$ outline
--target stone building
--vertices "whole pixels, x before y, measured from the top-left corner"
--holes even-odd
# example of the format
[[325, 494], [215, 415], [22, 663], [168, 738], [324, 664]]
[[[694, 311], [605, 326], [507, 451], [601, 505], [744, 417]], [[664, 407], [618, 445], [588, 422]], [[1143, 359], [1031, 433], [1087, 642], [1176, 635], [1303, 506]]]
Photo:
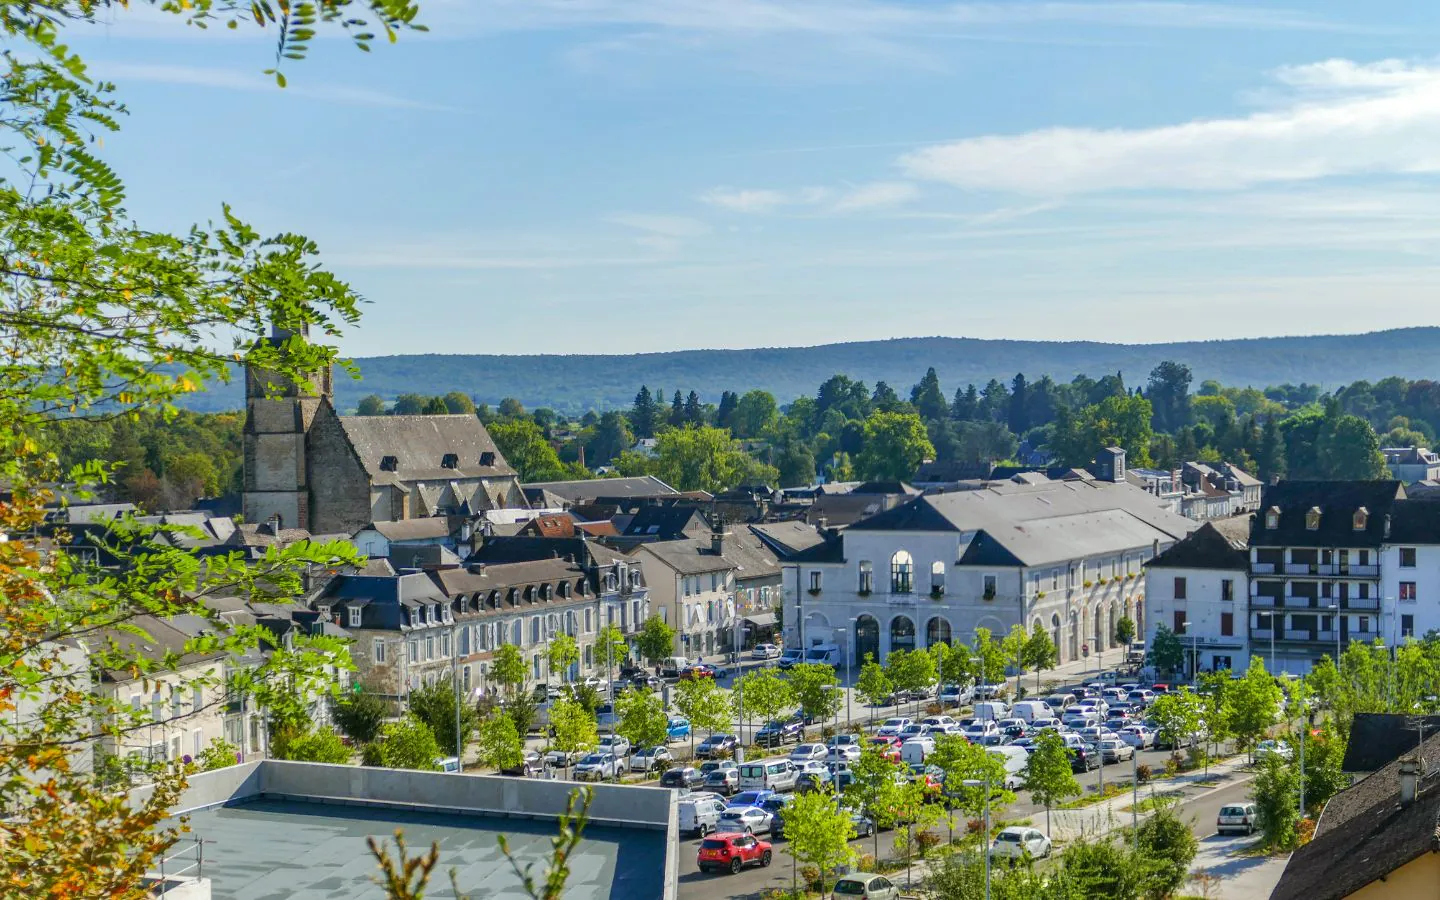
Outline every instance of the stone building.
[[[322, 533], [353, 533], [369, 524], [441, 515], [474, 515], [495, 508], [527, 507], [515, 472], [504, 459], [482, 423], [473, 415], [340, 416], [334, 407], [332, 373], [328, 370], [312, 375], [307, 386], [249, 366], [245, 374], [247, 414], [244, 436], [243, 514], [246, 521]], [[292, 335], [277, 329], [269, 340], [282, 343]]]

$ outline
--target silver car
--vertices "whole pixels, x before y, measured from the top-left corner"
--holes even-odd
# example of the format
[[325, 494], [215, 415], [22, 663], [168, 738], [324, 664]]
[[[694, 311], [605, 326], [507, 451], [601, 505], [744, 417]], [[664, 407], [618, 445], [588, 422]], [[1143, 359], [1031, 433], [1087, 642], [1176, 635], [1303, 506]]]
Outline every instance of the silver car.
[[729, 807], [721, 815], [715, 831], [725, 833], [767, 833], [771, 830], [773, 814], [759, 807], [752, 806], [748, 807]]
[[614, 756], [607, 753], [592, 753], [582, 759], [575, 769], [575, 780], [598, 780], [618, 777], [621, 771], [621, 766]]

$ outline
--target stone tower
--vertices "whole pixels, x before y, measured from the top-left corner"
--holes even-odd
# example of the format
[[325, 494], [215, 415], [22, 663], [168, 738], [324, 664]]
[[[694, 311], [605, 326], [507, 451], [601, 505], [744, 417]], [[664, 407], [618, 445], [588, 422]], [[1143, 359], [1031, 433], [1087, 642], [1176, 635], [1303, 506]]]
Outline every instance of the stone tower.
[[[247, 415], [243, 438], [244, 461], [243, 516], [246, 523], [271, 524], [280, 527], [310, 529], [311, 503], [307, 459], [307, 436], [321, 403], [328, 403], [333, 393], [332, 374], [329, 368], [310, 376], [313, 391], [271, 371], [246, 366], [245, 377]], [[273, 326], [268, 342], [277, 346], [291, 338], [293, 333]], [[308, 330], [301, 330], [300, 337], [308, 337]]]

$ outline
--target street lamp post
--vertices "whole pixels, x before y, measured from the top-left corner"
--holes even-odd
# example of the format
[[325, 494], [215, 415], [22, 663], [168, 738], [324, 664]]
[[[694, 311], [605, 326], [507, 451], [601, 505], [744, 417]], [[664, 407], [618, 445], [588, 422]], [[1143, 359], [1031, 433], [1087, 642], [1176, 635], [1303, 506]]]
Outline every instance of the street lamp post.
[[1198, 664], [1197, 656], [1198, 650], [1198, 645], [1197, 636], [1191, 633], [1191, 622], [1187, 620], [1182, 622], [1182, 627], [1192, 639], [1192, 649], [1190, 673], [1191, 681], [1195, 681], [1196, 671]]

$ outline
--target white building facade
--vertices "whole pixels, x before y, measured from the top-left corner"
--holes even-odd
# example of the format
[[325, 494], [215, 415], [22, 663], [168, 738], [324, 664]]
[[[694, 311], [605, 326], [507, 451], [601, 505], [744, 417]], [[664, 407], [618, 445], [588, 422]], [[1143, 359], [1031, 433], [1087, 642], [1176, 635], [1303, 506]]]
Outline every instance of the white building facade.
[[1149, 602], [1149, 615], [1145, 634], [1148, 647], [1153, 648], [1156, 633], [1162, 626], [1177, 634], [1184, 649], [1183, 672], [1190, 676], [1199, 671], [1245, 670], [1250, 656], [1248, 577], [1249, 557], [1246, 548], [1248, 520], [1220, 527], [1209, 522], [1150, 562], [1146, 569], [1146, 596]]

